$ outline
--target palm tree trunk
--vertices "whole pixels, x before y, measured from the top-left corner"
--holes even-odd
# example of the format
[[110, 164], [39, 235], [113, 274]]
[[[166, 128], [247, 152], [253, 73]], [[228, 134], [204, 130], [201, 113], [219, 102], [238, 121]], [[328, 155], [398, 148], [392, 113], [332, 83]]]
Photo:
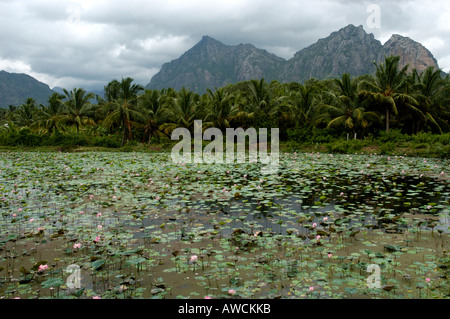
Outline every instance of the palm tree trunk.
[[389, 133], [389, 124], [390, 120], [389, 115], [389, 108], [386, 108], [386, 132]]
[[121, 144], [122, 148], [124, 146], [126, 141], [126, 137], [127, 129], [125, 125], [123, 125], [123, 129], [122, 140]]
[[122, 146], [124, 146], [129, 140], [131, 136], [131, 129], [129, 121], [126, 118], [123, 123], [123, 131], [122, 142]]

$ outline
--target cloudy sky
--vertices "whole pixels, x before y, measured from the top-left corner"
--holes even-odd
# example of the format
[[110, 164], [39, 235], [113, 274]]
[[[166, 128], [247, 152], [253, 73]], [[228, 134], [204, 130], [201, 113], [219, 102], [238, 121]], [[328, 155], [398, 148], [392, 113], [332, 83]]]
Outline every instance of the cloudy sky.
[[393, 33], [401, 34], [421, 43], [431, 51], [444, 71], [450, 72], [450, 1], [426, 0], [371, 0], [367, 1], [351, 0], [141, 0], [0, 0], [0, 70], [18, 73], [26, 73], [53, 87], [96, 89], [101, 88], [111, 80], [130, 76], [139, 84], [146, 85], [163, 64], [177, 58], [201, 40], [202, 35], [208, 35], [228, 45], [250, 43], [286, 59], [290, 58], [297, 52], [349, 24], [360, 25], [384, 44]]

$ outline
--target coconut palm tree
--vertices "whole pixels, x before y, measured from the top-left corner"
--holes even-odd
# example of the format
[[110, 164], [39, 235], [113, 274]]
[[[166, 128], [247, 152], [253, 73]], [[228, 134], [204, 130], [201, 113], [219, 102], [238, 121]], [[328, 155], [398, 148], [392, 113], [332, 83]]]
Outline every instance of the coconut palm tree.
[[333, 79], [337, 89], [336, 93], [330, 91], [329, 93], [333, 98], [333, 104], [321, 104], [319, 112], [330, 119], [328, 123], [327, 128], [343, 126], [345, 130], [353, 135], [357, 133], [358, 129], [362, 130], [362, 135], [366, 128], [370, 125], [370, 121], [379, 121], [381, 120], [377, 113], [372, 111], [366, 111], [364, 107], [361, 106], [358, 95], [358, 84], [357, 80], [351, 78], [350, 74], [347, 73], [342, 75], [342, 79]]
[[115, 126], [120, 126], [122, 129], [122, 139], [121, 146], [125, 145], [132, 137], [132, 125], [144, 121], [144, 117], [142, 111], [138, 106], [138, 93], [144, 89], [141, 85], [133, 83], [134, 79], [127, 77], [116, 84], [117, 80], [113, 80], [108, 86], [113, 88], [118, 91], [106, 98], [112, 100], [105, 105], [104, 108], [106, 115], [103, 124], [108, 130]]
[[144, 94], [140, 95], [138, 98], [138, 105], [141, 109], [144, 120], [143, 124], [144, 134], [144, 140], [147, 139], [150, 144], [152, 137], [156, 137], [159, 140], [160, 133], [164, 133], [160, 130], [160, 127], [163, 123], [163, 108], [162, 97], [165, 91], [149, 90], [145, 90]]
[[34, 99], [29, 97], [23, 104], [16, 108], [15, 107], [11, 108], [7, 114], [7, 118], [17, 126], [20, 127], [29, 127], [37, 120], [39, 110]]
[[442, 129], [439, 123], [440, 121], [441, 125], [446, 125], [441, 119], [446, 113], [448, 118], [449, 109], [442, 103], [445, 101], [446, 80], [441, 77], [441, 70], [430, 67], [419, 74], [415, 68], [411, 77], [416, 94], [416, 99], [418, 102], [418, 107], [424, 116], [417, 117], [414, 119], [415, 133], [428, 122], [437, 128], [442, 135]]
[[234, 105], [230, 113], [228, 121], [231, 127], [242, 127], [244, 130], [251, 126], [255, 119], [256, 115], [254, 109], [247, 103], [247, 99], [242, 91], [236, 91], [229, 94], [233, 94]]
[[271, 94], [269, 84], [262, 78], [260, 81], [253, 79], [248, 82], [248, 90], [246, 96], [247, 98], [247, 102], [252, 110], [260, 116], [267, 115], [270, 110], [271, 102]]
[[64, 115], [61, 120], [65, 123], [75, 125], [77, 133], [79, 133], [80, 129], [83, 125], [94, 125], [95, 123], [93, 119], [95, 112], [93, 105], [91, 104], [90, 100], [95, 98], [95, 95], [92, 93], [87, 93], [84, 89], [80, 88], [75, 88], [70, 92], [65, 89], [63, 89], [65, 99], [64, 104], [65, 108]]
[[376, 69], [375, 77], [374, 75], [371, 80], [363, 80], [360, 85], [361, 89], [359, 94], [377, 106], [381, 107], [385, 114], [386, 132], [389, 132], [390, 126], [390, 120], [391, 112], [398, 116], [398, 109], [400, 105], [419, 113], [420, 112], [415, 105], [417, 105], [417, 102], [409, 91], [407, 73], [408, 65], [399, 70], [399, 64], [400, 56], [390, 56], [385, 58], [384, 64], [378, 64], [374, 62]]
[[233, 116], [237, 109], [234, 106], [234, 96], [223, 88], [218, 89], [216, 88], [214, 92], [207, 88], [207, 94], [208, 100], [202, 105], [206, 106], [205, 110], [204, 125], [205, 128], [209, 127], [213, 127], [218, 128], [223, 131], [230, 127], [229, 119]]
[[198, 115], [198, 107], [200, 99], [198, 94], [184, 87], [178, 92], [172, 89], [167, 91], [164, 100], [164, 108], [163, 115], [166, 123], [162, 125], [161, 129], [167, 134], [179, 127], [187, 128], [193, 132], [194, 126], [194, 120], [196, 120]]
[[107, 102], [111, 102], [115, 101], [119, 98], [120, 90], [120, 82], [117, 80], [115, 79], [111, 81], [105, 86], [104, 87], [104, 97]]
[[35, 123], [39, 128], [43, 128], [47, 133], [59, 132], [64, 129], [63, 123], [65, 118], [64, 113], [65, 109], [62, 100], [65, 96], [59, 93], [54, 92], [49, 98], [47, 106], [42, 106], [38, 119]]
[[314, 85], [306, 84], [300, 84], [292, 90], [285, 98], [290, 115], [294, 122], [296, 127], [305, 127], [310, 128], [315, 125], [317, 120], [316, 115], [316, 109], [320, 104], [321, 98], [318, 89]]
[[285, 132], [289, 128], [295, 126], [295, 122], [294, 115], [292, 111], [292, 107], [295, 100], [294, 96], [296, 91], [292, 89], [291, 85], [272, 82], [272, 109], [270, 113], [272, 120], [271, 124], [279, 128], [281, 133]]

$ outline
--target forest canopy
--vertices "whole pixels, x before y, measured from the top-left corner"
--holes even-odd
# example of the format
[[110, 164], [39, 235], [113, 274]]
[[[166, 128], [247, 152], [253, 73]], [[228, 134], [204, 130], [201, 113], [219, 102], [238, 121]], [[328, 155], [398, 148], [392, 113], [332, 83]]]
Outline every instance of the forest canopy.
[[312, 79], [304, 83], [282, 83], [275, 81], [268, 83], [262, 78], [231, 84], [220, 88], [208, 89], [206, 94], [201, 95], [185, 88], [177, 91], [172, 88], [149, 90], [138, 84], [130, 77], [110, 81], [104, 88], [104, 96], [95, 95], [82, 88], [64, 90], [64, 94], [54, 93], [45, 104], [38, 105], [31, 97], [21, 105], [11, 106], [5, 110], [0, 110], [0, 145], [9, 146], [74, 145], [92, 145], [110, 147], [120, 147], [130, 143], [158, 143], [169, 138], [174, 128], [183, 127], [193, 131], [194, 120], [202, 120], [204, 129], [214, 127], [224, 130], [228, 128], [280, 128], [280, 141], [318, 143], [331, 141], [337, 138], [362, 140], [366, 138], [391, 133], [412, 136], [423, 133], [448, 137], [450, 130], [450, 78], [441, 71], [431, 67], [420, 73], [407, 67], [399, 68], [399, 56], [388, 56], [383, 63], [376, 64], [376, 73], [355, 77], [345, 73], [340, 78], [320, 80]]

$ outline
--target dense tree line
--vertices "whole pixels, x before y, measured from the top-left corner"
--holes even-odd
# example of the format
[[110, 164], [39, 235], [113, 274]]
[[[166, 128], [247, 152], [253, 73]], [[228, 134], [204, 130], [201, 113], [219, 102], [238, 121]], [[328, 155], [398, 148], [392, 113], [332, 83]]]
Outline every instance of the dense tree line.
[[246, 81], [211, 90], [201, 95], [185, 88], [178, 91], [171, 88], [160, 90], [146, 90], [141, 86], [134, 83], [132, 78], [124, 78], [120, 81], [114, 79], [104, 87], [104, 97], [96, 96], [78, 87], [70, 91], [64, 90], [64, 94], [54, 93], [49, 99], [47, 105], [38, 105], [30, 97], [22, 105], [12, 106], [0, 113], [0, 128], [3, 135], [16, 134], [22, 130], [45, 136], [75, 135], [80, 133], [95, 137], [116, 138], [122, 146], [132, 140], [147, 143], [157, 142], [162, 138], [169, 138], [172, 131], [179, 126], [193, 130], [194, 119], [203, 119], [203, 128], [216, 127], [224, 130], [229, 127], [251, 127], [280, 128], [281, 140], [296, 140], [307, 139], [316, 134], [340, 137], [363, 138], [369, 134], [375, 135], [380, 132], [395, 129], [405, 134], [416, 134], [420, 132], [431, 132], [437, 134], [450, 132], [450, 76], [443, 77], [442, 72], [431, 67], [420, 73], [407, 67], [399, 68], [399, 56], [389, 56], [383, 63], [377, 64], [375, 74], [356, 77], [344, 74], [339, 79], [309, 80], [305, 84], [272, 82], [268, 84], [264, 79]]

